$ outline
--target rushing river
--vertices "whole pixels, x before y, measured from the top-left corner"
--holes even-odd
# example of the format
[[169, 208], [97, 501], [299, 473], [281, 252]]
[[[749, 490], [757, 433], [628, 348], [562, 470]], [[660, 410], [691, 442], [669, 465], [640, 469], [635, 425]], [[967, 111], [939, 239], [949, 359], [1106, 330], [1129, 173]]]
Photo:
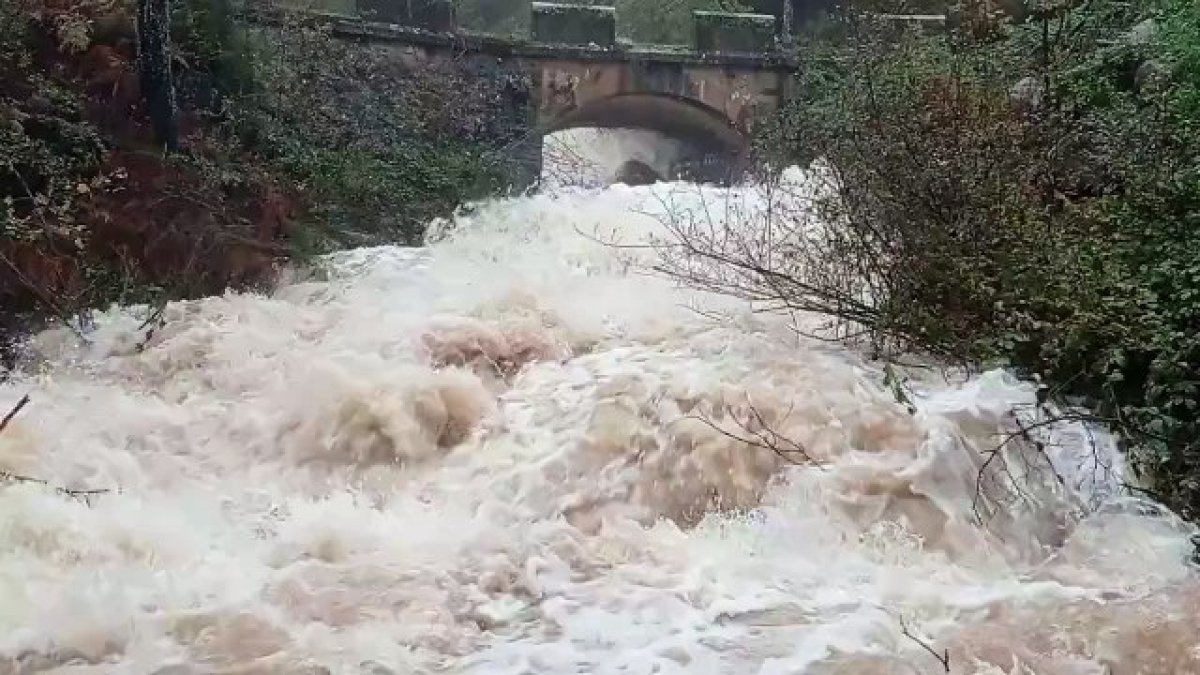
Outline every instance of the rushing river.
[[480, 205], [424, 250], [368, 249], [333, 256], [320, 275], [296, 276], [269, 295], [231, 295], [172, 305], [148, 340], [138, 308], [103, 314], [86, 346], [61, 331], [38, 335], [24, 373], [0, 387], [5, 411], [27, 392], [32, 400], [0, 438], [0, 469], [71, 489], [111, 490], [73, 498], [32, 482], [0, 486], [0, 673], [145, 674], [232, 673], [697, 674], [858, 674], [1120, 675], [1200, 673], [1200, 578], [1187, 564], [1189, 528], [1151, 506], [1114, 496], [1120, 473], [1110, 439], [1098, 430], [1068, 427], [1055, 431], [1044, 457], [1018, 442], [976, 478], [1018, 411], [1034, 403], [1034, 389], [997, 371], [970, 378], [913, 368], [909, 408], [885, 383], [881, 368], [848, 349], [795, 336], [785, 320], [752, 314], [741, 302], [689, 292], [645, 272], [655, 252], [636, 245], [656, 231], [665, 204], [701, 200], [753, 209], [758, 193], [662, 184], [649, 188], [577, 189]]

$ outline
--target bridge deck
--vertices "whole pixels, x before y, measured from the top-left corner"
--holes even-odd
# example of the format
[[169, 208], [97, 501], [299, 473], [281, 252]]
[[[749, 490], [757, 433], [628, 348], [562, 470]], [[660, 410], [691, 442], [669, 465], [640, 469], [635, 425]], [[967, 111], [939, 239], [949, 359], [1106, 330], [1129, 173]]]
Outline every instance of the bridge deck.
[[[542, 43], [473, 32], [437, 33], [410, 27], [366, 21], [354, 15], [309, 12], [307, 17], [330, 24], [334, 34], [340, 37], [368, 42], [409, 44], [468, 53], [480, 53], [494, 56], [554, 60], [593, 61], [603, 63], [628, 62], [674, 64], [788, 72], [797, 70], [797, 60], [782, 52], [756, 53], [702, 53], [685, 46], [618, 44], [612, 47], [586, 46]], [[278, 21], [280, 17], [258, 14], [254, 20]]]

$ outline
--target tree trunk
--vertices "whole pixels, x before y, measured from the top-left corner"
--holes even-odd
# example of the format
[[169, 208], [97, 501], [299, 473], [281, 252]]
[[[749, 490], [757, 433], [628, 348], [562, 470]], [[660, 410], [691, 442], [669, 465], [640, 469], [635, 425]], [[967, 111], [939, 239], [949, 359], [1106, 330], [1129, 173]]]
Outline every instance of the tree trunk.
[[795, 46], [794, 4], [790, 1], [784, 3], [782, 18], [782, 44], [785, 50], [791, 52]]
[[141, 91], [151, 121], [156, 143], [171, 151], [177, 150], [179, 132], [170, 54], [170, 0], [138, 0], [137, 24], [138, 40], [138, 62]]

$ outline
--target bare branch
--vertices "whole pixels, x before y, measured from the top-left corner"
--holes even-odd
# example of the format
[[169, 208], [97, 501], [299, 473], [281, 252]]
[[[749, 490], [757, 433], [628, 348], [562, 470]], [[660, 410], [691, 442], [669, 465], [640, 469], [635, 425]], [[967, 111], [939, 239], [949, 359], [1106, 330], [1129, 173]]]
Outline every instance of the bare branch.
[[1010, 411], [1010, 416], [1016, 427], [1015, 431], [1004, 434], [996, 446], [984, 453], [987, 457], [977, 472], [972, 507], [973, 514], [980, 525], [986, 521], [981, 512], [981, 505], [988, 499], [983, 488], [988, 473], [993, 464], [999, 460], [1011, 487], [1021, 499], [1029, 499], [1021, 487], [1021, 481], [1013, 476], [1003, 457], [1004, 451], [1015, 442], [1020, 441], [1021, 459], [1028, 468], [1035, 465], [1024, 453], [1031, 447], [1037, 454], [1037, 458], [1049, 469], [1054, 480], [1062, 487], [1066, 487], [1066, 480], [1054, 465], [1047, 451], [1047, 442], [1034, 436], [1034, 432], [1066, 424], [1076, 423], [1084, 425], [1085, 434], [1091, 447], [1094, 465], [1098, 466], [1100, 462], [1095, 436], [1091, 433], [1089, 425], [1098, 424], [1112, 424], [1117, 420], [1080, 411], [1053, 412], [1043, 405], [1036, 405], [1036, 410], [1047, 417], [1030, 422], [1022, 420], [1018, 415], [1019, 407]]
[[29, 394], [25, 394], [18, 402], [0, 421], [0, 433], [3, 433], [10, 423], [21, 411], [25, 407], [29, 404], [30, 400]]
[[[88, 498], [93, 496], [110, 493], [109, 489], [69, 489], [55, 486], [44, 480], [16, 474], [6, 471], [0, 470], [0, 483], [27, 483], [41, 485], [52, 489], [58, 494], [80, 500], [89, 505]], [[30, 396], [26, 393], [0, 421], [0, 433], [3, 433], [11, 422], [30, 402]]]
[[[765, 419], [755, 406], [747, 400], [747, 407], [750, 413], [750, 419], [744, 421], [732, 406], [725, 406], [724, 411], [737, 427], [747, 435], [735, 433], [721, 426], [709, 416], [698, 414], [686, 415], [679, 419], [695, 419], [728, 438], [745, 445], [770, 451], [787, 463], [798, 466], [813, 466], [820, 469], [824, 469], [823, 463], [810, 455], [802, 444], [777, 432]], [[790, 416], [792, 409], [790, 407], [784, 418]]]
[[951, 673], [950, 660], [950, 655], [948, 649], [943, 650], [941, 653], [937, 652], [929, 643], [917, 637], [909, 631], [903, 617], [899, 617], [902, 634], [907, 638], [921, 647], [941, 663], [945, 673]]

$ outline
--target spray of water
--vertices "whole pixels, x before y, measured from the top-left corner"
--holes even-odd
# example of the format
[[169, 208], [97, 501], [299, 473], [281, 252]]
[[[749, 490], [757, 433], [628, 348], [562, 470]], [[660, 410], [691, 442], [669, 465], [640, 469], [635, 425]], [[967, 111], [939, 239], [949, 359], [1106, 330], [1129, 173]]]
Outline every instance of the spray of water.
[[627, 162], [636, 161], [647, 167], [661, 178], [671, 175], [675, 162], [682, 157], [684, 148], [681, 142], [652, 131], [636, 129], [614, 129], [574, 128], [547, 135], [543, 141], [544, 184], [548, 187], [583, 186], [598, 187], [610, 185], [618, 180], [620, 171]]
[[655, 253], [636, 245], [658, 230], [664, 204], [690, 199], [755, 207], [753, 187], [732, 193], [661, 183], [651, 188], [572, 189], [484, 205], [446, 225], [424, 249], [370, 248], [331, 256], [318, 280], [288, 282], [269, 295], [229, 295], [173, 305], [143, 350], [137, 308], [108, 311], [87, 346], [58, 331], [37, 336], [24, 375], [0, 387], [0, 406], [31, 392], [33, 402], [0, 438], [0, 470], [40, 477], [64, 488], [112, 490], [84, 501], [32, 483], [0, 487], [0, 673], [739, 673], [1200, 674], [1200, 580], [1185, 564], [1189, 528], [1151, 505], [1105, 497], [1117, 478], [1091, 470], [1114, 462], [1113, 442], [1097, 430], [1063, 429], [1053, 446], [1054, 473], [1012, 450], [1001, 459], [1006, 474], [982, 487], [998, 506], [984, 524], [976, 516], [977, 475], [1014, 408], [1034, 402], [1034, 389], [999, 372], [957, 381], [927, 370], [914, 373], [911, 410], [884, 385], [882, 371], [849, 350], [796, 337], [784, 324], [730, 299], [696, 294], [642, 272]]

